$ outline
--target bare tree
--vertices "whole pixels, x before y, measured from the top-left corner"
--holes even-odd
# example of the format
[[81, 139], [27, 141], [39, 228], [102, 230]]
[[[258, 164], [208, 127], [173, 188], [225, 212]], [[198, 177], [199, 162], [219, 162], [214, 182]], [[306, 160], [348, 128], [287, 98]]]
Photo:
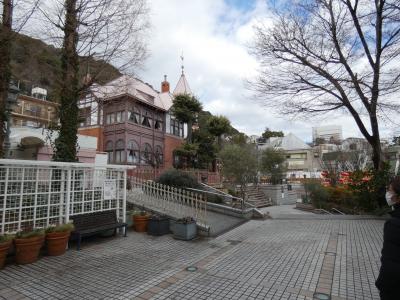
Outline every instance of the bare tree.
[[7, 95], [8, 91], [8, 87], [11, 75], [10, 66], [11, 44], [12, 20], [12, 0], [4, 0], [3, 3], [2, 21], [0, 31], [0, 157], [4, 156], [3, 149], [3, 145], [5, 137], [5, 125], [7, 121], [6, 108]]
[[11, 77], [11, 69], [10, 65], [12, 41], [15, 33], [20, 31], [26, 23], [38, 5], [40, 1], [18, 0], [20, 1], [2, 0], [0, 3], [1, 16], [0, 25], [0, 157], [4, 156], [3, 146], [5, 137], [6, 129], [5, 125], [7, 121], [6, 104], [8, 93], [8, 89]]
[[[131, 70], [140, 65], [146, 56], [146, 49], [143, 39], [143, 35], [146, 31], [148, 24], [146, 17], [147, 11], [145, 0], [66, 0], [62, 2], [52, 2], [50, 6], [40, 8], [47, 20], [56, 43], [62, 36], [62, 77], [60, 83], [60, 95], [61, 105], [59, 114], [60, 118], [59, 135], [55, 142], [55, 150], [54, 159], [60, 161], [76, 161], [78, 118], [78, 102], [80, 93], [90, 86], [102, 72], [101, 68], [94, 73], [90, 69], [90, 61], [94, 60], [103, 62], [104, 64], [111, 63], [122, 71]], [[79, 72], [83, 69], [89, 76], [83, 82], [79, 82]], [[79, 57], [83, 57], [86, 61], [79, 63]]]
[[[400, 66], [398, 62], [400, 51], [400, 19], [399, 0], [317, 0], [309, 1], [301, 0], [291, 2], [288, 9], [276, 15], [273, 26], [259, 25], [255, 27], [256, 41], [252, 50], [260, 62], [262, 70], [253, 85], [265, 105], [280, 108], [282, 113], [294, 115], [305, 114], [317, 114], [333, 112], [347, 113], [351, 115], [363, 135], [372, 147], [374, 169], [382, 168], [382, 156], [379, 127], [379, 118], [391, 113], [400, 111], [400, 107], [394, 96], [400, 89]], [[282, 104], [277, 106], [277, 101]]]

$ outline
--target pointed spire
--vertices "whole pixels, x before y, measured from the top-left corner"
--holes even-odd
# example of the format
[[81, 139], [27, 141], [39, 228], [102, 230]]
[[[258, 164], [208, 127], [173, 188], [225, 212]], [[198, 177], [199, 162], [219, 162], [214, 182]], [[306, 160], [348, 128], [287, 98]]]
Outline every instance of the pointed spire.
[[184, 72], [184, 61], [183, 50], [182, 53], [180, 57], [182, 62], [181, 66], [182, 72], [182, 73], [178, 82], [174, 90], [173, 95], [183, 94], [187, 94], [191, 95], [192, 93], [192, 92], [186, 79]]
[[182, 62], [181, 64], [182, 74], [183, 76], [184, 74], [184, 61], [183, 50], [180, 57]]

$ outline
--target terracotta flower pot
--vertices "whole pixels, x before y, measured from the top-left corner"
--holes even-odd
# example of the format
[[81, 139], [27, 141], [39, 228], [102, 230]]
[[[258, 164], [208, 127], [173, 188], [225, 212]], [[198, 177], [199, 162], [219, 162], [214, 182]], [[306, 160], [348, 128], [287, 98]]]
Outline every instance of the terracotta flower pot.
[[4, 267], [6, 259], [7, 254], [12, 242], [12, 240], [8, 241], [0, 243], [0, 269], [2, 269]]
[[19, 264], [27, 264], [35, 262], [38, 260], [39, 253], [44, 241], [44, 235], [42, 236], [37, 236], [29, 238], [17, 239], [14, 240], [16, 249], [16, 263]]
[[58, 256], [64, 254], [66, 250], [67, 245], [70, 235], [70, 231], [67, 231], [63, 232], [54, 232], [48, 233], [46, 234], [47, 254], [50, 256]]
[[133, 218], [134, 226], [134, 230], [138, 232], [146, 232], [147, 230], [147, 226], [149, 218], [149, 215], [134, 215]]

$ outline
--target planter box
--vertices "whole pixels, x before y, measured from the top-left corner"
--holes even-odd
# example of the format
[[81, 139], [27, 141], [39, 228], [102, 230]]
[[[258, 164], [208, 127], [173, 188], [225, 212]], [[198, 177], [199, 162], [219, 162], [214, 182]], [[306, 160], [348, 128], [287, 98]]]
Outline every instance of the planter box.
[[133, 215], [132, 218], [133, 218], [134, 230], [137, 232], [146, 232], [147, 230], [148, 222], [150, 217], [146, 214], [147, 215]]
[[150, 218], [148, 222], [148, 229], [147, 231], [149, 235], [158, 236], [164, 235], [169, 233], [170, 232], [169, 225], [169, 220], [168, 218], [152, 219]]
[[126, 223], [128, 224], [128, 228], [134, 227], [133, 226], [133, 218], [131, 213], [127, 213], [126, 216]]
[[314, 210], [314, 208], [312, 204], [302, 203], [297, 202], [296, 204], [296, 208], [302, 210], [310, 211]]
[[194, 222], [189, 224], [175, 223], [173, 224], [172, 229], [174, 238], [182, 240], [190, 240], [194, 239], [197, 235], [197, 224]]

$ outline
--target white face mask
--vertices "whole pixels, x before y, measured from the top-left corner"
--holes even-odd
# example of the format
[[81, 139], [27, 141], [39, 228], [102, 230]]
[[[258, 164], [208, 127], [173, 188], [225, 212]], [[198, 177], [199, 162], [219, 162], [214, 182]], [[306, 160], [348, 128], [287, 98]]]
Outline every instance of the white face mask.
[[388, 205], [391, 206], [393, 206], [396, 202], [392, 200], [393, 196], [395, 196], [393, 192], [389, 191], [387, 191], [385, 195], [386, 200]]

